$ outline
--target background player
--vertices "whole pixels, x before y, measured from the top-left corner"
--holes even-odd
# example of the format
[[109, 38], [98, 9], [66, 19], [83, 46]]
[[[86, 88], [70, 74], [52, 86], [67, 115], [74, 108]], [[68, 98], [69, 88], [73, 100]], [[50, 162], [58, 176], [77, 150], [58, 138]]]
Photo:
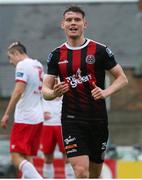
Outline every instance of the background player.
[[10, 143], [10, 149], [12, 161], [13, 164], [22, 171], [23, 178], [42, 178], [35, 168], [32, 164], [32, 156], [36, 155], [39, 147], [40, 135], [42, 127], [43, 117], [42, 104], [41, 93], [41, 89], [43, 78], [43, 68], [41, 64], [38, 60], [31, 59], [27, 54], [27, 51], [24, 45], [19, 42], [13, 42], [8, 48], [8, 56], [11, 64], [17, 67], [16, 68], [15, 77], [16, 83], [11, 97], [9, 103], [1, 120], [1, 127], [6, 128], [10, 115], [15, 107], [14, 122], [11, 132]]
[[46, 178], [53, 178], [55, 177], [55, 173], [53, 164], [54, 156], [56, 145], [58, 145], [59, 149], [62, 154], [64, 159], [65, 159], [65, 177], [68, 179], [70, 179], [74, 177], [73, 169], [72, 168], [70, 164], [70, 163], [67, 162], [67, 158], [66, 158], [63, 140], [62, 136], [61, 123], [61, 113], [62, 101], [62, 97], [58, 97], [51, 101], [47, 101], [43, 100], [44, 119], [44, 120], [41, 137], [41, 150], [43, 151], [45, 159], [45, 162], [43, 168], [43, 176]]

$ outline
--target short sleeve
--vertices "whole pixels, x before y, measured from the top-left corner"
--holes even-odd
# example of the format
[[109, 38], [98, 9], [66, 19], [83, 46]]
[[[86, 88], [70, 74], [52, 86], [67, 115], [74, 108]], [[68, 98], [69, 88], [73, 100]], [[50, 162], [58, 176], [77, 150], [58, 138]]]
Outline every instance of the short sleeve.
[[16, 81], [22, 81], [26, 83], [28, 79], [28, 77], [25, 66], [24, 67], [24, 63], [19, 62], [16, 67], [15, 78]]
[[55, 51], [51, 52], [48, 56], [47, 61], [47, 74], [54, 75], [56, 75], [57, 77], [58, 73], [58, 67], [59, 55], [57, 51]]
[[107, 48], [109, 47], [104, 47], [104, 65], [106, 70], [110, 70], [111, 69], [117, 65], [117, 63], [115, 59], [114, 55], [111, 50], [112, 49]]

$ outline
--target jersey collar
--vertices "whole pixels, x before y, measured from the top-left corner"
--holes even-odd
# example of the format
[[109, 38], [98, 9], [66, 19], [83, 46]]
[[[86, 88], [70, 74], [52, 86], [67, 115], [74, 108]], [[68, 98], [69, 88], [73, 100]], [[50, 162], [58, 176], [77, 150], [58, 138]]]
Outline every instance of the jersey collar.
[[74, 47], [70, 46], [67, 42], [64, 43], [67, 48], [71, 50], [79, 50], [85, 47], [89, 44], [90, 40], [91, 39], [86, 39], [86, 41], [83, 45], [78, 47]]

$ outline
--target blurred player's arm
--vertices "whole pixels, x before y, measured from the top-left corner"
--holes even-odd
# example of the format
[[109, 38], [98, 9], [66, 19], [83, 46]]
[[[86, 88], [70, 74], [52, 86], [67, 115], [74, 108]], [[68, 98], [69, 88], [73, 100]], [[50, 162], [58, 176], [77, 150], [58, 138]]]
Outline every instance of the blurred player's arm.
[[69, 86], [68, 83], [62, 82], [58, 82], [57, 77], [53, 75], [46, 75], [46, 76], [43, 81], [42, 91], [44, 99], [47, 100], [52, 100], [56, 98], [56, 97], [60, 97], [69, 90]]
[[26, 85], [24, 82], [18, 81], [17, 83], [16, 81], [15, 87], [12, 93], [10, 100], [3, 116], [1, 120], [1, 127], [6, 128], [8, 120], [9, 120], [10, 113], [13, 111], [16, 105], [19, 100], [25, 89]]

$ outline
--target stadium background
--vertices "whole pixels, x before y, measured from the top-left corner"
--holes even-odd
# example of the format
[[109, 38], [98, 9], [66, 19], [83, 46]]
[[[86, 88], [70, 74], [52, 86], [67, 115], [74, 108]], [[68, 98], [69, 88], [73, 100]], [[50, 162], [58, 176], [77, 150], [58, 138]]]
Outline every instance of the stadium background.
[[[129, 85], [122, 90], [111, 97], [108, 101], [109, 124], [110, 132], [110, 144], [117, 146], [142, 147], [142, 71], [142, 20], [138, 18], [138, 10], [137, 1], [106, 1], [95, 1], [90, 3], [85, 1], [77, 3], [86, 11], [86, 17], [88, 21], [88, 28], [86, 31], [86, 36], [102, 43], [104, 43], [111, 47], [112, 50], [115, 55], [116, 59], [123, 67], [129, 81]], [[14, 69], [9, 63], [6, 54], [7, 47], [12, 41], [19, 40], [25, 44], [31, 57], [39, 59], [43, 64], [46, 71], [46, 61], [48, 53], [57, 46], [64, 42], [65, 40], [64, 34], [60, 28], [60, 21], [63, 10], [71, 4], [65, 3], [38, 3], [17, 3], [6, 3], [6, 1], [0, 1], [0, 117], [1, 117], [11, 94], [14, 83]], [[5, 131], [0, 128], [0, 135], [3, 134], [9, 133], [13, 117], [11, 115], [11, 122], [7, 130]], [[111, 81], [111, 77], [109, 77], [109, 81]], [[139, 167], [142, 167], [141, 163]]]

